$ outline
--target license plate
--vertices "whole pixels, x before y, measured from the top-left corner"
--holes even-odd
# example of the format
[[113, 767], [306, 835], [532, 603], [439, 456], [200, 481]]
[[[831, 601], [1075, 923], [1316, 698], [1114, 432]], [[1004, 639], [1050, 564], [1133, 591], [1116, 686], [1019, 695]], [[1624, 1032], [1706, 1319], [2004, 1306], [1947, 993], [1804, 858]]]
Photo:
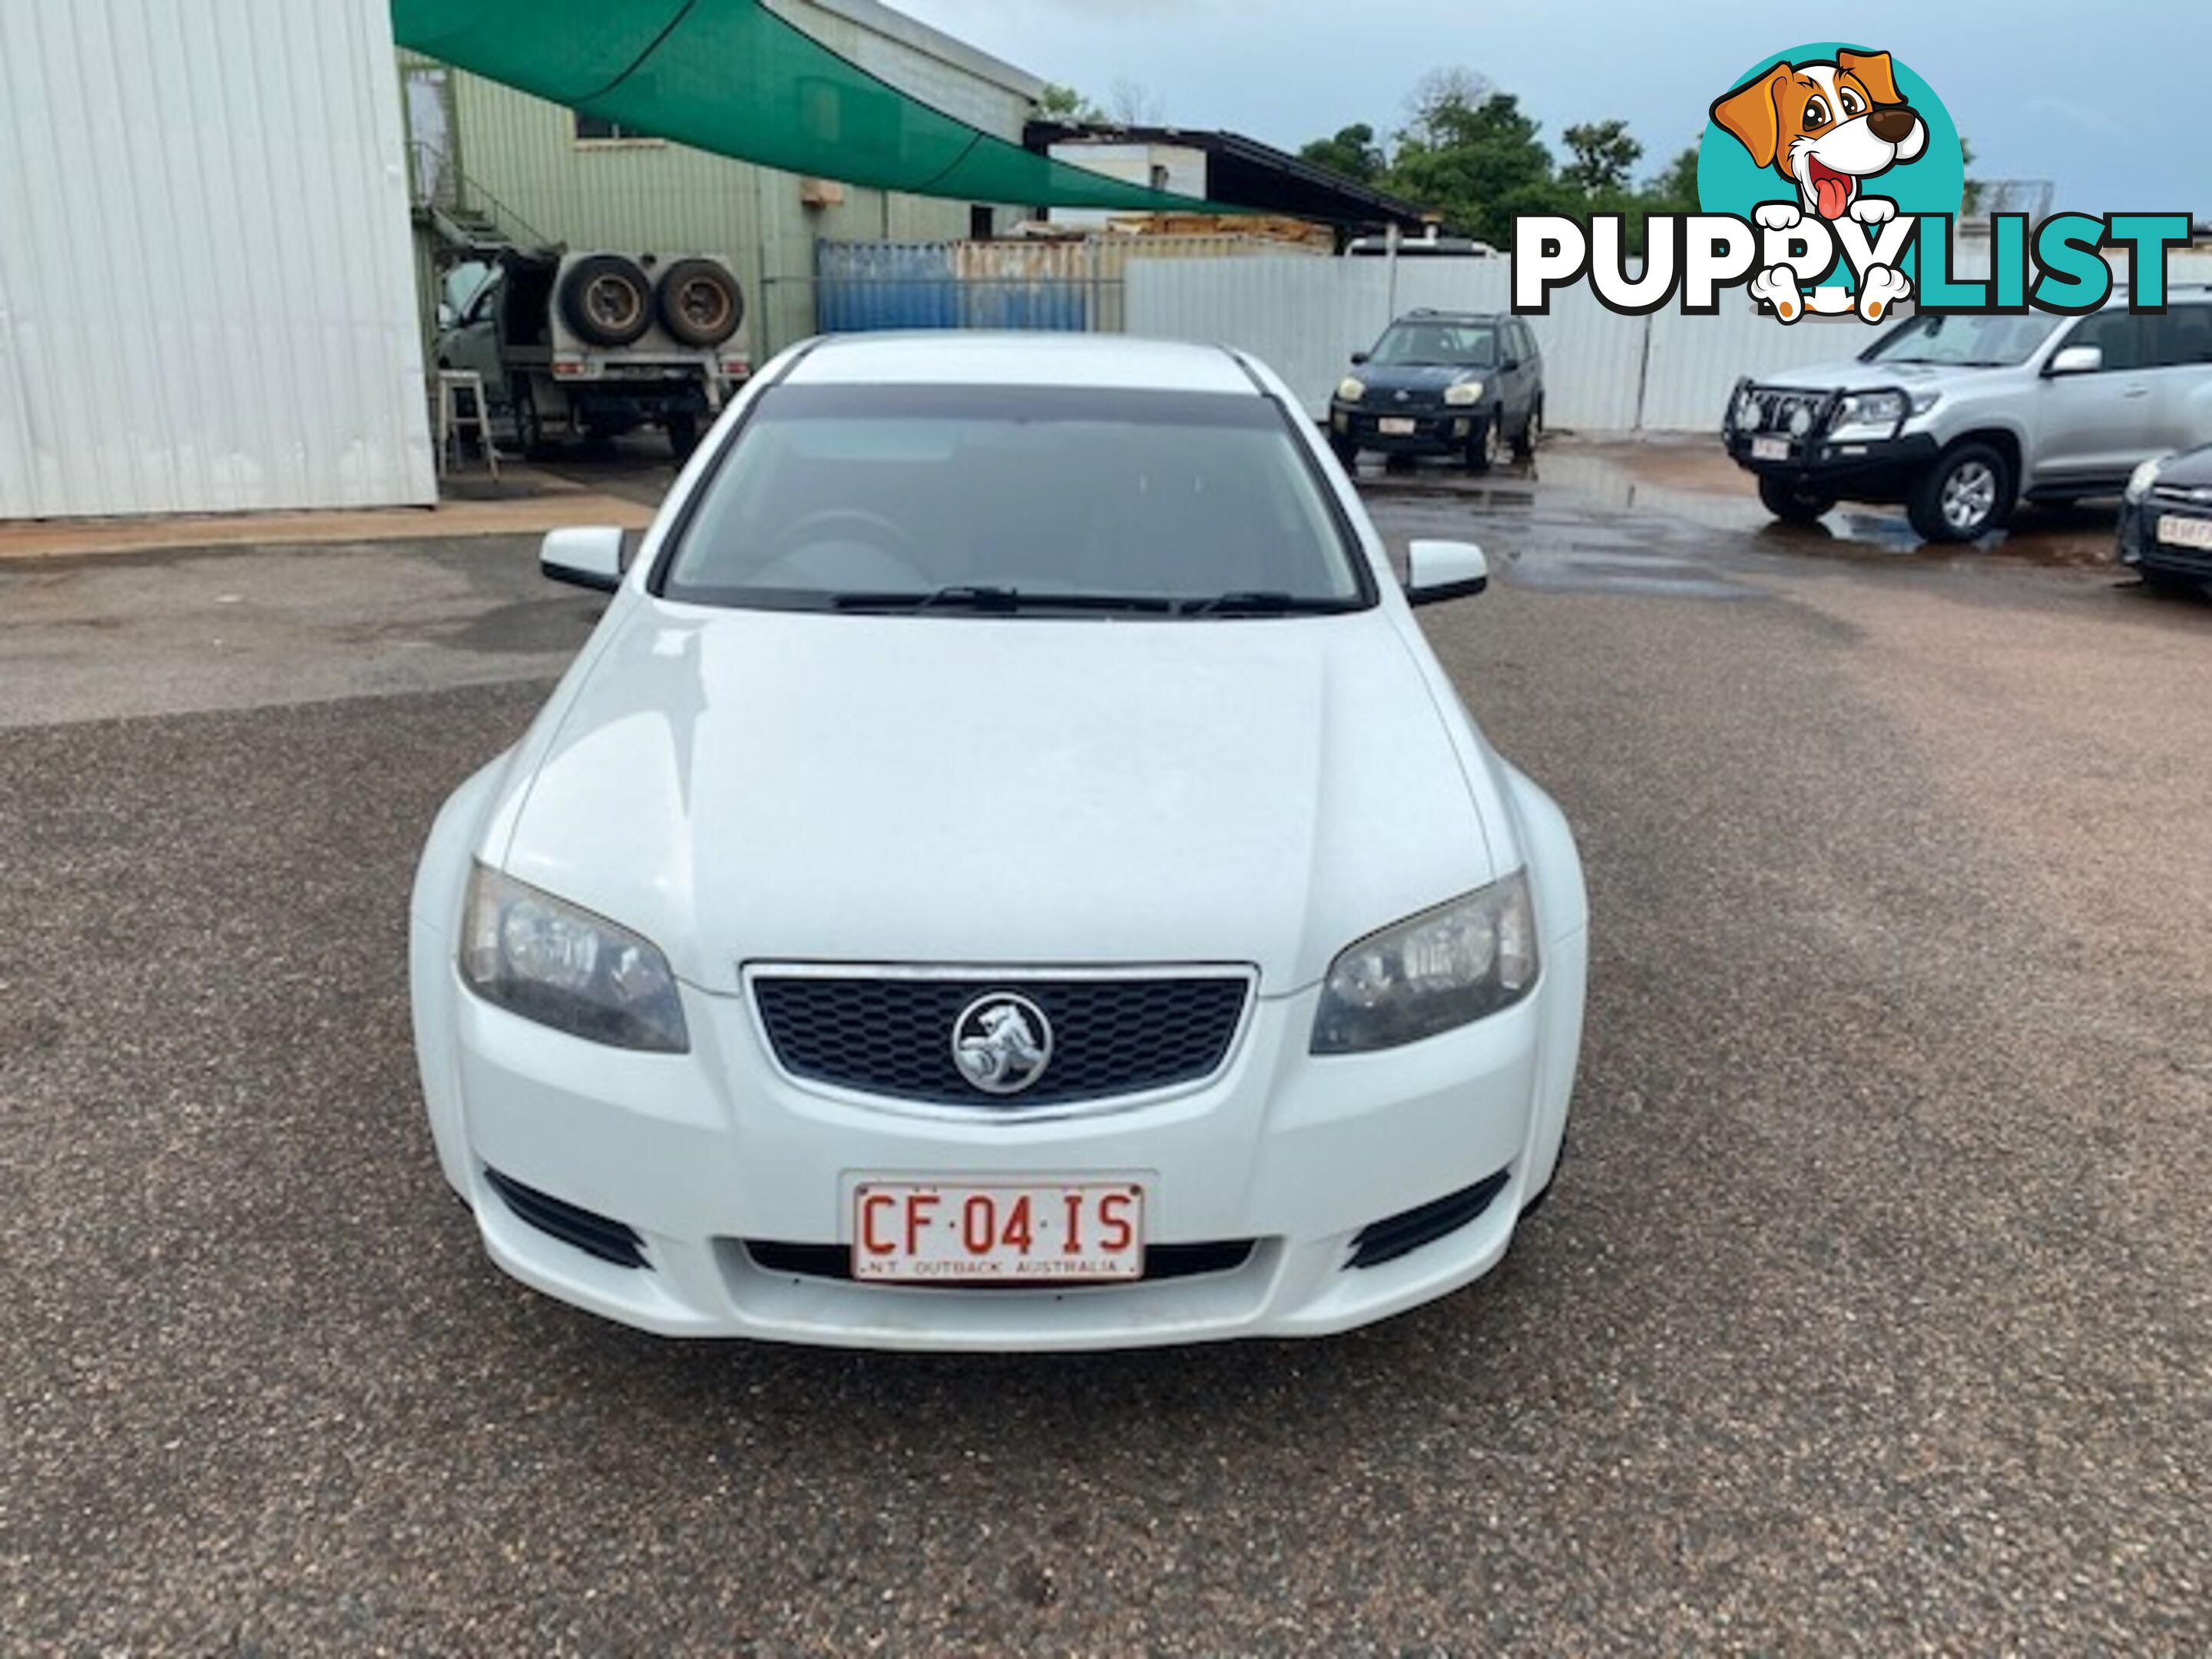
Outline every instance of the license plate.
[[1785, 461], [1790, 459], [1791, 447], [1787, 440], [1771, 437], [1754, 437], [1752, 441], [1751, 453], [1754, 459], [1774, 461]]
[[1414, 434], [1418, 428], [1417, 421], [1409, 418], [1384, 417], [1379, 421], [1379, 431], [1384, 436], [1404, 436]]
[[2159, 518], [2156, 534], [2158, 541], [2163, 544], [2202, 550], [2212, 550], [2212, 519], [2199, 519], [2166, 514]]
[[854, 1194], [852, 1268], [855, 1280], [884, 1283], [1058, 1283], [1135, 1279], [1143, 1276], [1145, 1189], [1133, 1182], [1074, 1182], [1034, 1178], [1004, 1182], [925, 1183], [870, 1179], [859, 1183]]

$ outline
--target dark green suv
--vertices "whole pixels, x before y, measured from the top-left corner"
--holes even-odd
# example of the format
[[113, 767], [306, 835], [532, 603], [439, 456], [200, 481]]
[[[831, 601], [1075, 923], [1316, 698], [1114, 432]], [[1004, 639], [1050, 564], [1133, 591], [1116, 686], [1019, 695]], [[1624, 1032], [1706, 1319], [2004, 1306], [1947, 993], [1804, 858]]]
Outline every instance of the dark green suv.
[[1462, 459], [1471, 471], [1486, 471], [1498, 461], [1509, 442], [1516, 457], [1532, 454], [1541, 434], [1544, 394], [1541, 356], [1528, 326], [1510, 315], [1418, 310], [1395, 321], [1371, 351], [1353, 356], [1353, 373], [1340, 384], [1330, 406], [1331, 447], [1348, 469], [1365, 450], [1404, 455], [1441, 455]]

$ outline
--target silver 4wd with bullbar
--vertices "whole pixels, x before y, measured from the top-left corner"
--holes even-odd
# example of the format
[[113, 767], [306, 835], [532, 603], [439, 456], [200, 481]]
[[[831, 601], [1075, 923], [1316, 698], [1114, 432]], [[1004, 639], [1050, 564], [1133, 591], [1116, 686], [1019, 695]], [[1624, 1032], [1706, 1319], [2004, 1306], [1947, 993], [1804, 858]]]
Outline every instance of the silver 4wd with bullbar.
[[1970, 541], [2002, 526], [2018, 500], [2057, 501], [2119, 495], [2134, 469], [2148, 458], [2212, 441], [2212, 289], [2173, 288], [2164, 312], [2130, 312], [2124, 289], [2102, 309], [2082, 316], [1918, 314], [1894, 327], [1856, 359], [1738, 382], [1724, 417], [1723, 437], [1731, 457], [1757, 477], [1762, 502], [1782, 520], [1810, 523], [1842, 500], [1905, 503], [1914, 528], [1927, 541]]

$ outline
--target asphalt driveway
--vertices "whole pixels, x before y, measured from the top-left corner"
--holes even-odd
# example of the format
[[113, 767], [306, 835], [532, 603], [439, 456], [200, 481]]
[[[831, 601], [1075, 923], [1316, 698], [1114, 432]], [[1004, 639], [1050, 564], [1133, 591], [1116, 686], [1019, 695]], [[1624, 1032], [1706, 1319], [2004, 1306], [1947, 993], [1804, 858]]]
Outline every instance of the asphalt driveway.
[[921, 1358], [662, 1342], [526, 1293], [490, 1268], [434, 1167], [413, 1077], [404, 994], [404, 899], [419, 842], [442, 795], [519, 732], [590, 623], [592, 602], [538, 584], [521, 543], [245, 550], [0, 571], [0, 1619], [7, 1652], [1161, 1651], [2204, 1652], [2212, 1638], [2212, 605], [2156, 600], [2109, 574], [1793, 542], [1654, 497], [1604, 501], [1522, 477], [1379, 503], [1394, 535], [1471, 531], [1502, 572], [1487, 597], [1427, 615], [1443, 657], [1494, 740], [1562, 799], [1581, 836], [1593, 890], [1595, 971], [1583, 1081], [1562, 1183], [1492, 1279], [1417, 1315], [1338, 1340], [1071, 1358]]

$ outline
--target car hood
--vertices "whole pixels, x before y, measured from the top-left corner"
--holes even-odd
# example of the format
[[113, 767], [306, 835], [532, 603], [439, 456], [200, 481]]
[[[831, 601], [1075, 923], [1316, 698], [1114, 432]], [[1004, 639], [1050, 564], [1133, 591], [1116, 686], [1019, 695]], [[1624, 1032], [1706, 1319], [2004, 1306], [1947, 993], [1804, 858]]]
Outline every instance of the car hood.
[[1951, 383], [1966, 384], [1984, 379], [1992, 371], [1985, 368], [1861, 361], [1852, 359], [1781, 371], [1757, 377], [1756, 384], [1763, 387], [1823, 392], [1872, 390], [1894, 386], [1913, 391], [1938, 390]]
[[1256, 964], [1271, 995], [1311, 983], [1354, 938], [1495, 878], [1490, 841], [1457, 746], [1409, 647], [1383, 610], [1325, 617], [1168, 623], [706, 611], [640, 599], [581, 682], [515, 813], [502, 864], [509, 873], [653, 938], [681, 977], [709, 990], [734, 990], [742, 962], [797, 960], [1025, 965], [1225, 962]]
[[2159, 483], [2179, 488], [2200, 489], [2212, 487], [2212, 444], [2175, 454], [2160, 461], [2157, 480]]

